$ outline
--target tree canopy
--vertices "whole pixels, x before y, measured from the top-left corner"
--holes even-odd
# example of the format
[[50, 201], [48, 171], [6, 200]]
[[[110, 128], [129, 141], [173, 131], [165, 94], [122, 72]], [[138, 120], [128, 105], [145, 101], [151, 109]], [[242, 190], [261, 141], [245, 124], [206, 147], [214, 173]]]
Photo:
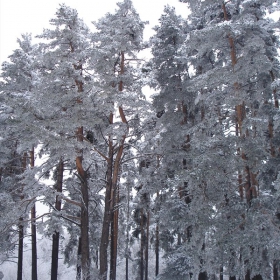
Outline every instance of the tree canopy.
[[[279, 51], [279, 23], [270, 17], [270, 13], [279, 11], [279, 0], [258, 0], [204, 1], [180, 0], [188, 6], [190, 13], [187, 19], [177, 15], [175, 9], [167, 5], [149, 41], [143, 42], [143, 32], [147, 23], [141, 20], [131, 0], [118, 3], [115, 11], [94, 22], [92, 30], [86, 26], [76, 10], [61, 3], [50, 23], [50, 27], [37, 36], [38, 44], [33, 44], [31, 34], [24, 34], [18, 41], [19, 46], [2, 65], [0, 85], [0, 216], [0, 267], [15, 256], [18, 267], [17, 280], [23, 279], [24, 242], [32, 241], [32, 280], [37, 280], [36, 231], [53, 246], [45, 263], [50, 263], [51, 280], [60, 279], [59, 259], [62, 255], [66, 264], [75, 268], [76, 280], [107, 279], [209, 279], [255, 279], [279, 279], [280, 185], [279, 80], [280, 76]], [[156, 93], [151, 96], [144, 96], [143, 87], [148, 87]], [[143, 59], [142, 50], [151, 51], [152, 59]], [[36, 214], [35, 205], [43, 210]]]

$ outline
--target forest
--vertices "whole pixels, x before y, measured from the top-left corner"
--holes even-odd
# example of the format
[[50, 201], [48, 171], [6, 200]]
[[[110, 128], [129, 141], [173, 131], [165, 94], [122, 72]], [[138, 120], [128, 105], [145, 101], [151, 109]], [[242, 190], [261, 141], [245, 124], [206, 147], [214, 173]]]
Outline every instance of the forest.
[[[18, 39], [18, 46], [2, 65], [0, 76], [0, 279], [63, 280], [146, 280], [150, 279], [169, 280], [279, 280], [280, 264], [280, 124], [279, 99], [280, 79], [279, 46], [280, 20], [276, 21], [270, 15], [280, 11], [280, 0], [179, 0], [189, 7], [190, 14], [187, 18], [177, 15], [174, 7], [166, 6], [149, 41], [143, 41], [143, 32], [147, 23], [141, 20], [131, 0], [124, 0], [117, 4], [115, 12], [106, 14], [88, 28], [75, 10], [61, 3], [50, 22], [50, 27], [34, 38], [28, 32]], [[11, 262], [13, 266], [12, 273], [5, 268]], [[151, 54], [149, 60], [142, 56], [146, 51]]]

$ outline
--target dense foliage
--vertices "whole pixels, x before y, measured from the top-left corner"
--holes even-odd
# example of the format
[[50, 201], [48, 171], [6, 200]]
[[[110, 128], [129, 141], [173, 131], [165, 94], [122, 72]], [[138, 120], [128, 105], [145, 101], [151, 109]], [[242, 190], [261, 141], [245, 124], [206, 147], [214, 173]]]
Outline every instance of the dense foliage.
[[[108, 13], [94, 24], [94, 32], [90, 30], [78, 16], [77, 11], [63, 4], [59, 6], [54, 18], [50, 20], [51, 28], [37, 36], [42, 42], [33, 46], [31, 35], [27, 34], [18, 39], [19, 47], [2, 66], [0, 86], [0, 216], [0, 262], [4, 263], [16, 257], [18, 266], [17, 279], [21, 280], [23, 272], [24, 244], [31, 233], [32, 247], [32, 280], [37, 280], [36, 232], [52, 242], [52, 249], [45, 263], [52, 262], [49, 269], [52, 280], [60, 279], [59, 256], [64, 255], [64, 262], [72, 267], [76, 265], [76, 279], [178, 279], [226, 279], [279, 279], [280, 259], [280, 139], [279, 90], [280, 66], [278, 58], [279, 44], [279, 23], [270, 18], [270, 13], [279, 11], [279, 1], [273, 0], [179, 0], [189, 6], [190, 14], [188, 18], [179, 17], [171, 6], [166, 6], [149, 42], [142, 42], [145, 25], [135, 10], [131, 0], [123, 0], [113, 14]], [[157, 92], [147, 100], [142, 91], [146, 85]], [[152, 58], [146, 62], [141, 56], [141, 51], [147, 48], [151, 51]], [[44, 210], [35, 216], [35, 204]]]

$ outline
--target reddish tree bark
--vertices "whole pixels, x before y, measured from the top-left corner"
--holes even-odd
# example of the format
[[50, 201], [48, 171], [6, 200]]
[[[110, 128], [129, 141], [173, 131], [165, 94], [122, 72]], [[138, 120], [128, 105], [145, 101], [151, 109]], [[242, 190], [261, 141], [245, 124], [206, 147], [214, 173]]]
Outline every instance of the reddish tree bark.
[[[60, 233], [56, 231], [53, 233], [52, 240], [52, 254], [51, 273], [51, 280], [57, 280], [58, 274], [58, 265], [59, 245]], [[62, 193], [63, 179], [64, 164], [62, 159], [61, 159], [58, 165], [57, 180], [55, 187], [57, 193]], [[55, 207], [56, 211], [61, 211], [61, 200], [57, 194], [56, 198]]]
[[[129, 128], [122, 106], [119, 106], [118, 111], [119, 111], [119, 115], [123, 123], [127, 124], [127, 132], [123, 136], [118, 146], [113, 144], [112, 136], [109, 136], [108, 143], [108, 157], [106, 157], [107, 163], [107, 179], [105, 195], [105, 207], [101, 238], [100, 251], [100, 274], [102, 279], [106, 279], [107, 277], [108, 266], [107, 251], [109, 241], [110, 229], [111, 224], [111, 245], [110, 268], [110, 280], [116, 280], [117, 249], [118, 231], [118, 219], [119, 211], [117, 207], [118, 201], [118, 181], [121, 164], [121, 160], [123, 153], [124, 145], [127, 133]], [[124, 52], [121, 52], [121, 56], [120, 67], [121, 67], [120, 74], [124, 74]], [[118, 88], [121, 92], [123, 89], [123, 82], [124, 81], [120, 80]], [[111, 112], [109, 119], [110, 124], [113, 124], [113, 113]], [[115, 152], [116, 154], [115, 159], [114, 156]]]

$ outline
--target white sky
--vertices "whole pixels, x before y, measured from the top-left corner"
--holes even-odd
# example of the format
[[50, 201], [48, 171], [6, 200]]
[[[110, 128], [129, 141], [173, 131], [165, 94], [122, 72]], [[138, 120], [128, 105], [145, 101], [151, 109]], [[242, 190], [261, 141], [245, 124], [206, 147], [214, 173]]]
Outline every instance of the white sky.
[[[34, 36], [42, 33], [43, 28], [50, 28], [49, 21], [52, 17], [53, 18], [60, 3], [64, 3], [73, 8], [77, 9], [80, 19], [81, 17], [91, 30], [92, 28], [91, 21], [96, 21], [108, 12], [114, 12], [117, 2], [122, 2], [119, 0], [48, 0], [0, 0], [0, 66], [16, 48], [18, 49], [17, 38], [20, 38], [22, 33], [30, 33]], [[158, 23], [158, 19], [162, 14], [164, 6], [168, 4], [175, 7], [178, 14], [180, 14], [184, 17], [187, 17], [188, 12], [187, 5], [179, 2], [179, 0], [132, 0], [136, 9], [142, 20], [151, 22], [146, 28], [145, 37], [146, 40], [152, 33], [150, 29]]]

